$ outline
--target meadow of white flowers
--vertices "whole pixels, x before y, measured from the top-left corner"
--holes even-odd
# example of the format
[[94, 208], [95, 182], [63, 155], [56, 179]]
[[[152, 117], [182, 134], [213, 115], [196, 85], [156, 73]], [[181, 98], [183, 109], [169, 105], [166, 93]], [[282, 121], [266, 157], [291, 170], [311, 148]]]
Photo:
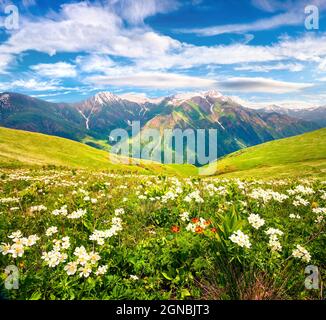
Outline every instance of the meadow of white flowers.
[[[305, 267], [314, 264], [319, 268], [321, 280], [325, 277], [325, 250], [326, 182], [312, 179], [296, 180], [246, 181], [234, 180], [122, 175], [100, 172], [57, 170], [1, 170], [0, 175], [0, 270], [2, 284], [1, 295], [11, 299], [241, 299], [315, 299], [320, 297], [319, 290], [309, 291], [304, 287]], [[8, 275], [5, 271], [7, 266], [17, 266], [19, 273], [19, 289], [11, 290], [5, 287]]]

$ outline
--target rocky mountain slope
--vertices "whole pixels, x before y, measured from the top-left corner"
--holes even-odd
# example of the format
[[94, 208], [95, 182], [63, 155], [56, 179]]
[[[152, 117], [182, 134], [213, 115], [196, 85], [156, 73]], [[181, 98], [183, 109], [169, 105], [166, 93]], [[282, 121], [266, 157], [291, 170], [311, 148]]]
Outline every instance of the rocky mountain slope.
[[273, 140], [300, 134], [323, 127], [322, 122], [316, 121], [322, 117], [306, 117], [304, 113], [300, 114], [291, 114], [287, 112], [249, 109], [216, 91], [182, 94], [160, 99], [149, 99], [132, 95], [119, 96], [106, 92], [99, 93], [95, 96], [79, 103], [52, 103], [16, 93], [6, 93], [0, 94], [0, 126], [48, 134], [82, 142], [87, 137], [108, 141], [109, 134], [113, 130], [119, 128], [130, 131], [132, 121], [140, 121], [142, 130], [149, 128], [158, 128], [162, 134], [165, 129], [216, 129], [218, 133], [218, 156], [222, 156], [240, 149]]

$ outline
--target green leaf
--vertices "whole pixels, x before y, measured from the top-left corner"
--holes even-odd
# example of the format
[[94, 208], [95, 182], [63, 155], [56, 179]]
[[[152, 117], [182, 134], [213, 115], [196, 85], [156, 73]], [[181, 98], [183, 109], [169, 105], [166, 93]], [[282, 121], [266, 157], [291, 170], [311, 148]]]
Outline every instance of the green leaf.
[[42, 297], [42, 293], [37, 291], [38, 292], [34, 292], [30, 298], [29, 300], [40, 300]]
[[181, 292], [181, 296], [183, 300], [185, 298], [191, 296], [191, 294], [188, 289], [182, 289]]
[[174, 279], [169, 276], [164, 272], [162, 272], [162, 274], [164, 277], [165, 278], [168, 280], [172, 281]]

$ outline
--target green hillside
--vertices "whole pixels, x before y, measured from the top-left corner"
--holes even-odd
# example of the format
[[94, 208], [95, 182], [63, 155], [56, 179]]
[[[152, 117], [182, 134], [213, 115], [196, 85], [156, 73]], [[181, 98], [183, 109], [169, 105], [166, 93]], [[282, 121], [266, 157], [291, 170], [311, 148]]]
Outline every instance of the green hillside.
[[[137, 164], [129, 165], [121, 163], [123, 158], [111, 155], [105, 151], [93, 148], [84, 144], [61, 138], [23, 131], [4, 128], [0, 127], [0, 168], [14, 168], [53, 165], [64, 167], [97, 170], [107, 170], [115, 172], [132, 172], [142, 174], [175, 174], [185, 176], [196, 176], [198, 171], [193, 165], [162, 165], [154, 162], [139, 160]], [[319, 177], [326, 176], [326, 128], [294, 137], [274, 141], [238, 151], [223, 158], [205, 169], [206, 174], [224, 177], [255, 178], [294, 177], [314, 176]]]
[[143, 174], [171, 174], [190, 175], [196, 173], [196, 168], [192, 166], [166, 166], [156, 163], [142, 160], [138, 163], [134, 165], [121, 164], [121, 157], [111, 155], [107, 152], [93, 148], [83, 144], [62, 138], [55, 137], [42, 134], [23, 131], [4, 128], [0, 127], [0, 167], [5, 168], [14, 168], [45, 165], [51, 165], [75, 168], [97, 170], [108, 170], [116, 172], [133, 172]]
[[270, 142], [233, 153], [225, 157], [213, 164], [207, 167], [207, 173], [224, 177], [255, 178], [262, 178], [285, 177], [289, 176], [294, 177], [314, 176], [318, 177], [326, 176], [326, 129], [323, 129], [293, 137]]

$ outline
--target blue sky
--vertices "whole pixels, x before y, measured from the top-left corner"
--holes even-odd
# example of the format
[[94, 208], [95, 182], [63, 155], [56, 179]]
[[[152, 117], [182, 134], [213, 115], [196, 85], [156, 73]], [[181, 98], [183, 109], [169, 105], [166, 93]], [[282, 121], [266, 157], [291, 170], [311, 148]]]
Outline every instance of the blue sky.
[[[155, 97], [190, 91], [203, 91], [215, 89], [226, 95], [235, 97], [244, 104], [255, 106], [274, 103], [292, 107], [326, 105], [326, 0], [183, 0], [99, 0], [95, 1], [27, 0], [14, 1], [0, 0], [0, 91], [12, 91], [24, 93], [52, 101], [80, 101], [100, 91], [109, 91], [117, 94], [134, 93]], [[9, 30], [4, 26], [9, 14], [4, 10], [11, 4], [17, 5], [19, 12], [19, 22], [17, 30]], [[309, 15], [304, 10], [309, 5], [314, 5], [319, 11], [319, 29], [308, 30], [304, 22]]]

